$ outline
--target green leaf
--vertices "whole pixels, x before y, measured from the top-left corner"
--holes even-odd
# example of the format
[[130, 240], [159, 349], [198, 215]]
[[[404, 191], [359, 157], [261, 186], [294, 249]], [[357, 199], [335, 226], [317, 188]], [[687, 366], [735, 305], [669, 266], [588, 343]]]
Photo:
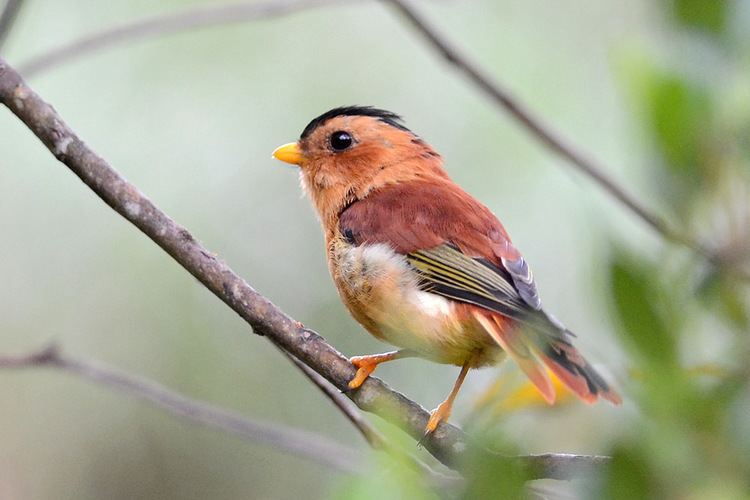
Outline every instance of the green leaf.
[[701, 30], [716, 35], [722, 34], [725, 30], [729, 16], [730, 4], [729, 0], [671, 0], [671, 8], [673, 17], [676, 22], [684, 26]]
[[661, 169], [656, 169], [654, 181], [666, 196], [678, 202], [687, 202], [703, 184], [703, 179], [713, 171], [714, 165], [710, 163], [714, 157], [708, 148], [715, 143], [716, 136], [713, 101], [707, 87], [690, 80], [676, 72], [668, 70], [657, 64], [641, 48], [631, 47], [621, 51], [618, 57], [619, 74], [632, 100], [634, 109], [643, 123], [644, 136], [652, 145], [661, 160]]
[[620, 330], [626, 344], [630, 347], [632, 352], [648, 365], [665, 365], [674, 366], [676, 362], [676, 351], [675, 340], [661, 305], [662, 296], [660, 285], [657, 281], [658, 270], [650, 267], [642, 260], [627, 257], [622, 253], [616, 253], [610, 265], [610, 283], [614, 306], [621, 326]]
[[606, 477], [605, 490], [600, 497], [614, 500], [625, 500], [638, 499], [661, 498], [656, 491], [648, 460], [642, 450], [622, 445], [612, 452], [612, 461], [609, 466]]
[[433, 491], [428, 483], [428, 478], [422, 477], [407, 464], [394, 461], [392, 456], [384, 454], [372, 466], [368, 472], [348, 478], [336, 488], [331, 498], [338, 500], [379, 500], [385, 498], [424, 500], [439, 500], [440, 496], [437, 492]]
[[725, 275], [719, 272], [713, 271], [705, 276], [698, 289], [698, 295], [708, 307], [713, 308], [720, 318], [742, 333], [746, 332], [750, 326], [750, 312], [745, 299], [744, 290], [736, 277]]
[[468, 500], [479, 499], [513, 499], [525, 497], [524, 490], [528, 478], [528, 472], [524, 471], [520, 463], [516, 460], [500, 460], [498, 456], [484, 450], [477, 445], [472, 451], [468, 462], [464, 468], [466, 472], [466, 487], [461, 498]]
[[710, 135], [711, 119], [711, 105], [708, 93], [704, 88], [692, 83], [677, 75], [664, 72], [654, 71], [647, 78], [644, 98], [647, 112], [647, 119], [653, 133], [656, 145], [670, 171], [688, 181], [697, 184], [699, 180], [699, 168], [702, 155], [702, 145], [706, 143], [706, 136]]

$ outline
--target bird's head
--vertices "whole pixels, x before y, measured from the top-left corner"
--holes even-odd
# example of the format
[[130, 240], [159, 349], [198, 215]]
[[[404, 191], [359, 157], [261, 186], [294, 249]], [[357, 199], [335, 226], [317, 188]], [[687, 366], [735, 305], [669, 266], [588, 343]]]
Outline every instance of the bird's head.
[[404, 126], [400, 117], [392, 112], [364, 106], [335, 108], [315, 118], [306, 126], [297, 142], [284, 145], [276, 149], [272, 154], [276, 159], [299, 166], [301, 182], [304, 190], [309, 194], [323, 222], [333, 220], [350, 204], [375, 190], [391, 184], [419, 179], [447, 178], [440, 156], [424, 141]]

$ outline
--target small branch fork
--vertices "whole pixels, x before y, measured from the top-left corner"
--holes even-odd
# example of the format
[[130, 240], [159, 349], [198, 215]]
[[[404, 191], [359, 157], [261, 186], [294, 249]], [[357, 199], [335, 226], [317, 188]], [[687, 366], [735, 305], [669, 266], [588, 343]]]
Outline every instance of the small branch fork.
[[[356, 371], [346, 358], [332, 347], [319, 335], [296, 322], [254, 289], [193, 237], [191, 233], [164, 213], [133, 185], [127, 181], [102, 158], [95, 153], [70, 129], [57, 112], [30, 88], [13, 68], [0, 58], [0, 102], [10, 110], [41, 140], [54, 156], [74, 173], [107, 204], [144, 233], [250, 325], [255, 333], [264, 336], [278, 347], [309, 367], [339, 390], [344, 390]], [[430, 414], [419, 405], [393, 390], [377, 378], [370, 377], [360, 388], [347, 394], [360, 409], [377, 414], [403, 430], [415, 439], [420, 439]], [[452, 468], [459, 468], [467, 446], [467, 439], [463, 432], [449, 424], [441, 424], [433, 434], [423, 442], [424, 447], [441, 462]], [[566, 468], [565, 463], [577, 465], [583, 462], [597, 466], [605, 458], [565, 455], [524, 456], [524, 461], [538, 477], [560, 477], [561, 469], [572, 475], [578, 467]], [[497, 456], [498, 460], [508, 460], [512, 458]]]
[[366, 420], [353, 402], [347, 398], [335, 387], [331, 383], [316, 372], [311, 368], [286, 351], [280, 350], [308, 379], [311, 382], [320, 389], [323, 393], [344, 415], [360, 433], [370, 446], [375, 449], [385, 449], [387, 446], [386, 442], [382, 435]]

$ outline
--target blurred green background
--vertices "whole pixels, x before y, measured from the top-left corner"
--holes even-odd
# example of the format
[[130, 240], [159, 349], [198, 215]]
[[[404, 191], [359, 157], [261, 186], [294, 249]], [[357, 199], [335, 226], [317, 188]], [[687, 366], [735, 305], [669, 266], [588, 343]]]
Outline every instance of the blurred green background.
[[[432, 53], [384, 3], [366, 2], [313, 9], [276, 19], [218, 27], [117, 46], [28, 79], [89, 145], [271, 300], [349, 355], [386, 351], [347, 315], [328, 276], [320, 229], [308, 201], [301, 197], [295, 170], [270, 159], [274, 147], [296, 139], [309, 119], [339, 104], [371, 104], [403, 114], [407, 124], [443, 154], [451, 177], [496, 212], [532, 265], [547, 307], [578, 334], [578, 346], [625, 392], [624, 406], [568, 404], [552, 409], [533, 407], [480, 419], [472, 408], [498, 377], [516, 380], [514, 366], [472, 372], [455, 408], [454, 423], [484, 422], [470, 427], [502, 448], [516, 452], [615, 453], [615, 466], [607, 475], [573, 483], [574, 494], [594, 498], [749, 498], [750, 467], [750, 392], [748, 388], [748, 289], [736, 270], [747, 269], [750, 214], [750, 4], [742, 1], [448, 0], [417, 4], [442, 31], [576, 145], [596, 157], [643, 202], [719, 251], [721, 265], [713, 268], [682, 247], [670, 245], [559, 158], [552, 155]], [[65, 351], [152, 378], [186, 394], [254, 416], [318, 432], [370, 453], [350, 424], [266, 341], [249, 333], [248, 327], [145, 237], [111, 211], [54, 158], [14, 116], [0, 111], [0, 352], [17, 354], [55, 340]], [[21, 498], [340, 498], [433, 497], [438, 493], [389, 474], [388, 460], [370, 456], [373, 478], [346, 477], [310, 461], [180, 421], [145, 403], [70, 376], [45, 370], [0, 371], [0, 499]], [[1, 54], [14, 65], [78, 36], [127, 20], [218, 2], [125, 0], [108, 2], [27, 0]], [[435, 407], [449, 391], [458, 369], [416, 359], [384, 365], [377, 374], [426, 408]], [[491, 496], [499, 475], [478, 475], [472, 491]]]

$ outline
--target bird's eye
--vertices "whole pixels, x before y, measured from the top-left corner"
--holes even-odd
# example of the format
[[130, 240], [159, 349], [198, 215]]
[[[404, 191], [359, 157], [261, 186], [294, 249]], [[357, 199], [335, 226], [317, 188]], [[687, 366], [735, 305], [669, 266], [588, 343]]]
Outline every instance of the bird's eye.
[[338, 131], [333, 133], [330, 137], [330, 145], [334, 151], [342, 151], [348, 148], [353, 144], [353, 140], [352, 136], [348, 133], [344, 131]]

